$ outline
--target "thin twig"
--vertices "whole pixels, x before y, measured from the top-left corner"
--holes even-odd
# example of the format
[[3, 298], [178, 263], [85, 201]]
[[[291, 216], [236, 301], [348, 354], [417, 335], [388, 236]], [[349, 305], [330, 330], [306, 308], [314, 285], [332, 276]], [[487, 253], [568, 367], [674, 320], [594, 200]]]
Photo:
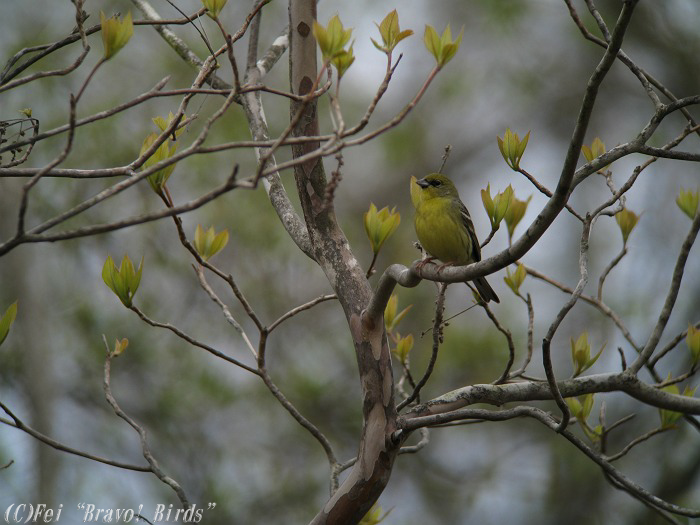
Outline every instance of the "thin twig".
[[498, 230], [493, 228], [492, 228], [490, 232], [483, 242], [480, 245], [480, 249], [484, 250], [483, 249], [492, 239]]
[[26, 433], [41, 442], [57, 450], [115, 467], [128, 470], [140, 472], [151, 472], [150, 466], [141, 466], [124, 463], [94, 455], [61, 443], [41, 433], [27, 425], [16, 416], [7, 406], [0, 402], [0, 407], [12, 420], [0, 418], [0, 422], [7, 425], [18, 429]]
[[[77, 29], [73, 33], [59, 41], [50, 44], [46, 44], [25, 48], [16, 53], [8, 62], [0, 75], [0, 85], [6, 84], [10, 80], [29, 67], [50, 54], [81, 39], [81, 34]], [[133, 20], [133, 26], [146, 25], [182, 25], [190, 23], [191, 19], [199, 16], [205, 12], [205, 8], [202, 7], [198, 12], [189, 17], [181, 19], [159, 20]], [[98, 24], [84, 29], [84, 35], [91, 35], [101, 30], [101, 25]], [[22, 57], [31, 53], [37, 53], [12, 69], [11, 69]]]
[[272, 332], [276, 327], [286, 320], [294, 316], [303, 311], [307, 310], [320, 303], [331, 300], [337, 299], [337, 294], [325, 294], [311, 300], [292, 309], [281, 316], [268, 327], [268, 332]]
[[606, 460], [610, 462], [616, 461], [626, 455], [631, 449], [647, 440], [656, 435], [671, 429], [668, 427], [658, 427], [634, 439], [619, 452], [615, 454], [605, 457]]
[[[400, 448], [398, 454], [411, 454], [419, 452], [429, 444], [429, 427], [423, 427], [418, 430], [421, 436], [420, 441], [415, 445], [404, 446]], [[343, 463], [338, 465], [338, 473], [341, 473], [354, 465], [357, 460], [357, 456]]]
[[[147, 20], [153, 23], [153, 27], [180, 57], [193, 67], [201, 69], [205, 63], [166, 25], [161, 17], [148, 1], [144, 0], [132, 0], [132, 2], [141, 12]], [[217, 75], [213, 74], [207, 77], [206, 82], [213, 87], [217, 89], [232, 89], [231, 85], [221, 79]], [[226, 50], [225, 46], [213, 54], [213, 56]]]
[[65, 68], [38, 72], [0, 85], [0, 93], [34, 81], [43, 78], [55, 76], [65, 76], [77, 69], [82, 63], [87, 56], [90, 49], [89, 46], [82, 50], [81, 54], [77, 57], [75, 61]]
[[[550, 198], [553, 196], [552, 192], [545, 187], [545, 186], [538, 182], [536, 178], [524, 169], [520, 167], [518, 167], [517, 171], [522, 174], [543, 194]], [[584, 223], [584, 217], [577, 212], [573, 209], [570, 204], [566, 203], [564, 208], [568, 211], [581, 222]]]
[[148, 444], [147, 439], [146, 431], [120, 408], [111, 391], [110, 381], [111, 361], [113, 355], [107, 342], [106, 337], [103, 336], [104, 343], [106, 348], [106, 356], [104, 368], [104, 378], [103, 387], [106, 399], [117, 416], [125, 421], [138, 433], [140, 440], [143, 455], [150, 467], [150, 471], [161, 481], [171, 487], [178, 497], [184, 508], [188, 508], [191, 506], [183, 489], [174, 479], [166, 475], [162, 470], [153, 455]]
[[225, 318], [241, 336], [255, 359], [257, 359], [257, 353], [252, 343], [246, 333], [241, 326], [235, 319], [231, 313], [227, 305], [221, 300], [208, 283], [203, 270], [201, 266], [195, 266], [195, 271], [201, 286], [209, 296], [221, 309]]
[[[18, 214], [16, 231], [14, 239], [19, 239], [23, 237], [25, 233], [25, 221], [28, 204], [29, 194], [31, 190], [47, 172], [54, 168], [65, 160], [72, 148], [75, 131], [76, 109], [78, 99], [71, 94], [70, 98], [69, 121], [69, 131], [65, 146], [58, 156], [37, 173], [28, 181], [23, 185]], [[83, 86], [87, 86], [87, 79]]]
[[534, 309], [529, 292], [524, 300], [527, 306], [528, 314], [527, 343], [527, 354], [520, 368], [511, 374], [508, 379], [512, 379], [522, 376], [532, 359], [534, 348]]
[[237, 187], [235, 179], [231, 178], [221, 186], [198, 198], [181, 205], [110, 223], [93, 225], [52, 234], [41, 234], [33, 233], [42, 226], [36, 227], [28, 233], [15, 237], [0, 245], [0, 256], [25, 243], [53, 242], [101, 234], [165, 218], [197, 209]]
[[625, 242], [621, 251], [610, 263], [603, 271], [599, 279], [597, 298], [600, 301], [602, 301], [602, 297], [603, 287], [605, 280], [610, 272], [622, 259], [627, 253], [627, 247]]
[[440, 282], [436, 304], [435, 316], [433, 326], [433, 344], [431, 357], [426, 370], [424, 374], [418, 382], [410, 396], [402, 401], [397, 407], [397, 412], [399, 411], [415, 400], [420, 401], [419, 395], [421, 390], [430, 377], [437, 359], [439, 347], [442, 342], [443, 337], [442, 330], [442, 321], [444, 310], [445, 293], [448, 285]]
[[[608, 306], [603, 302], [594, 297], [582, 294], [579, 299], [593, 306], [606, 316], [609, 317], [621, 332], [627, 341], [638, 353], [642, 349], [636, 342], [620, 317]], [[528, 275], [541, 280], [557, 288], [564, 293], [569, 294], [575, 293], [573, 289], [555, 280], [532, 268], [525, 266]]]
[[672, 312], [676, 301], [688, 257], [700, 229], [700, 213], [698, 213], [692, 223], [690, 230], [683, 243], [676, 262], [668, 293], [663, 307], [659, 315], [657, 322], [644, 347], [637, 358], [628, 369], [631, 373], [636, 373], [648, 362], [657, 346]]
[[503, 327], [486, 302], [479, 302], [480, 306], [485, 310], [487, 315], [498, 331], [502, 333], [506, 339], [509, 351], [509, 357], [505, 368], [501, 376], [492, 384], [500, 384], [505, 382], [508, 380], [510, 371], [515, 359], [515, 347], [511, 332], [507, 329]]
[[452, 146], [449, 144], [447, 144], [444, 149], [444, 152], [442, 158], [440, 167], [437, 173], [443, 173], [443, 171], [450, 154]]
[[599, 453], [590, 447], [582, 440], [566, 429], [560, 430], [560, 423], [549, 414], [539, 408], [528, 406], [518, 406], [514, 408], [502, 410], [489, 410], [469, 408], [456, 410], [443, 414], [415, 418], [407, 420], [399, 420], [403, 431], [410, 431], [426, 426], [431, 426], [452, 421], [468, 419], [481, 419], [489, 421], [501, 421], [526, 416], [534, 419], [561, 435], [599, 466], [629, 494], [636, 499], [645, 501], [657, 508], [680, 515], [691, 517], [700, 517], [700, 511], [679, 506], [668, 502], [654, 495], [634, 482], [617, 469]]
[[[658, 361], [660, 359], [666, 355], [678, 345], [682, 341], [687, 337], [688, 332], [687, 328], [674, 337], [658, 354], [654, 355], [649, 361], [649, 365], [653, 367]], [[693, 325], [696, 329], [700, 329], [700, 320]]]
[[257, 352], [258, 358], [258, 373], [268, 389], [287, 412], [305, 429], [318, 441], [326, 454], [331, 472], [331, 491], [333, 491], [333, 485], [334, 473], [338, 472], [339, 464], [330, 442], [326, 436], [291, 403], [272, 380], [269, 375], [266, 368], [266, 348], [268, 332], [263, 330], [260, 334], [260, 339]]
[[260, 375], [259, 371], [254, 368], [247, 365], [238, 360], [223, 353], [210, 346], [195, 339], [169, 323], [163, 323], [155, 321], [146, 316], [142, 311], [132, 304], [129, 309], [135, 312], [143, 321], [152, 326], [169, 330], [180, 338], [192, 345], [202, 349], [213, 355], [256, 375]]
[[542, 343], [543, 357], [543, 364], [548, 382], [552, 391], [555, 402], [562, 412], [562, 420], [559, 427], [560, 432], [566, 428], [570, 417], [570, 411], [559, 391], [552, 367], [550, 351], [550, 345], [555, 333], [563, 320], [576, 303], [581, 295], [588, 281], [588, 255], [589, 239], [591, 223], [591, 217], [587, 216], [583, 226], [583, 231], [581, 236], [579, 262], [580, 275], [580, 279], [573, 293], [565, 305], [561, 308], [553, 322], [552, 322]]

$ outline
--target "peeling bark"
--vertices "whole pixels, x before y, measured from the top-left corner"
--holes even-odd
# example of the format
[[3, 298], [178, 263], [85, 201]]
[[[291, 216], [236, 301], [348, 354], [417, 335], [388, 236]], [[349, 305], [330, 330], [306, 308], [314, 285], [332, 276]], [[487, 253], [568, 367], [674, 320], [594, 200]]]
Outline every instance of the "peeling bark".
[[[371, 300], [372, 290], [337, 221], [332, 207], [321, 207], [327, 183], [322, 160], [313, 159], [295, 167], [295, 179], [310, 240], [312, 256], [324, 271], [344, 310], [354, 344], [362, 390], [363, 422], [357, 461], [346, 479], [323, 507], [311, 523], [316, 525], [358, 523], [376, 501], [386, 486], [400, 443], [392, 443], [390, 437], [396, 429], [396, 413], [390, 353], [382, 317], [372, 318], [363, 314]], [[316, 14], [316, 4], [314, 0], [290, 0], [290, 83], [292, 92], [301, 96], [311, 91], [318, 74], [316, 44], [311, 31]], [[303, 108], [304, 113], [293, 131], [293, 136], [318, 135], [319, 128], [316, 102], [312, 101]], [[293, 147], [293, 156], [297, 158], [319, 147], [319, 143], [305, 143]], [[292, 101], [290, 112], [293, 119], [302, 106], [300, 102]]]

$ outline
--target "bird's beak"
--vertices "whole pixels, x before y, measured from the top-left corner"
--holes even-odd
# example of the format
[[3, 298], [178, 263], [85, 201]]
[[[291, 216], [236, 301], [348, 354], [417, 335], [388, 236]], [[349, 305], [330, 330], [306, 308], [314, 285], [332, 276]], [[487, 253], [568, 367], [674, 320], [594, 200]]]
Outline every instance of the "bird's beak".
[[422, 188], [424, 189], [428, 187], [430, 184], [424, 177], [423, 179], [417, 180], [416, 183], [418, 185]]

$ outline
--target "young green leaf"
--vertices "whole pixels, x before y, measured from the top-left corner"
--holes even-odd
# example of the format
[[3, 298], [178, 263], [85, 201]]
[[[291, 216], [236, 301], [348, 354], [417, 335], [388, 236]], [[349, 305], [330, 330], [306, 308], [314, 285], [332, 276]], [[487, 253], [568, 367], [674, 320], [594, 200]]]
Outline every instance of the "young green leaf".
[[689, 325], [686, 338], [686, 343], [691, 355], [693, 366], [696, 366], [700, 361], [700, 329], [695, 328], [693, 325]]
[[387, 53], [391, 53], [398, 43], [402, 40], [413, 34], [412, 29], [401, 31], [399, 25], [398, 11], [394, 10], [388, 14], [378, 26], [379, 31], [383, 41], [383, 45], [378, 44], [373, 38], [371, 40], [375, 47], [381, 51]]
[[108, 256], [103, 266], [102, 277], [104, 282], [115, 294], [126, 307], [130, 307], [132, 302], [133, 297], [139, 286], [142, 274], [143, 266], [143, 257], [140, 263], [138, 270], [135, 270], [133, 263], [127, 255], [125, 255], [119, 268], [117, 268], [111, 256]]
[[508, 165], [512, 169], [516, 171], [519, 169], [519, 164], [529, 140], [530, 130], [521, 141], [517, 133], [513, 133], [509, 128], [507, 128], [503, 138], [497, 137], [497, 141], [499, 149], [504, 159]]
[[336, 68], [338, 75], [338, 79], [341, 79], [347, 70], [353, 63], [355, 61], [355, 57], [353, 54], [353, 48], [352, 46], [347, 50], [342, 50], [335, 55], [331, 60], [331, 62]]
[[483, 205], [486, 212], [490, 220], [492, 230], [497, 230], [500, 226], [500, 224], [494, 222], [495, 209], [495, 205], [493, 200], [490, 194], [490, 182], [486, 188], [481, 190], [481, 196]]
[[[171, 112], [169, 112], [167, 119], [159, 116], [152, 118], [152, 122], [161, 130], [161, 132], [165, 131], [172, 122], [176, 116]], [[185, 130], [184, 124], [180, 123], [178, 127], [175, 131], [175, 138], [179, 137]]]
[[345, 45], [349, 42], [352, 33], [352, 29], [345, 29], [342, 24], [338, 15], [334, 15], [329, 21], [325, 28], [315, 20], [313, 24], [312, 32], [320, 48], [324, 62], [328, 62], [344, 50]]
[[16, 318], [18, 306], [18, 302], [16, 301], [8, 307], [3, 315], [0, 319], [0, 345], [2, 344], [8, 335], [10, 328], [15, 320]]
[[214, 19], [218, 18], [220, 12], [226, 4], [228, 0], [202, 0], [202, 3], [205, 8], [207, 8], [207, 14], [210, 18]]
[[524, 216], [532, 196], [528, 197], [528, 199], [524, 201], [517, 199], [513, 193], [511, 201], [504, 217], [508, 230], [509, 238], [512, 239], [515, 229]]
[[623, 244], [626, 245], [629, 236], [639, 220], [640, 216], [625, 208], [614, 215], [623, 237]]
[[[659, 411], [661, 422], [661, 426], [666, 429], [675, 427], [675, 423], [684, 415], [680, 412], [672, 411], [673, 410], [660, 409]], [[677, 384], [672, 384], [661, 389], [662, 391], [676, 395], [681, 395]], [[696, 388], [691, 389], [690, 387], [686, 386], [682, 394], [684, 396], [689, 397], [693, 397], [696, 390]], [[667, 379], [670, 380], [671, 377], [670, 372]]]
[[[165, 140], [158, 148], [144, 163], [142, 167], [144, 170], [160, 162], [172, 157], [175, 153], [177, 148], [177, 144], [170, 140]], [[147, 177], [149, 183], [154, 192], [159, 195], [163, 194], [165, 184], [175, 169], [176, 163], [167, 166], [155, 172]], [[150, 133], [145, 139], [141, 148], [140, 155], [143, 155], [154, 143], [159, 135], [155, 133]]]
[[128, 12], [124, 19], [118, 19], [116, 16], [107, 18], [101, 10], [100, 15], [101, 31], [104, 50], [104, 59], [106, 60], [112, 57], [125, 46], [133, 34], [133, 25], [131, 12]]
[[680, 209], [692, 220], [694, 219], [698, 211], [700, 199], [700, 191], [684, 190], [686, 189], [681, 188], [679, 195], [676, 200], [676, 202]]
[[369, 210], [364, 215], [364, 224], [366, 233], [370, 241], [373, 253], [378, 253], [382, 245], [396, 230], [400, 223], [400, 213], [396, 211], [395, 206], [390, 212], [387, 206], [378, 211], [375, 205], [371, 202]]
[[399, 338], [393, 351], [398, 358], [400, 362], [405, 364], [407, 360], [409, 354], [414, 344], [414, 339], [412, 333], [404, 337], [398, 336]]
[[510, 269], [506, 267], [506, 277], [503, 278], [505, 282], [513, 292], [517, 295], [520, 287], [524, 281], [526, 274], [525, 266], [519, 262], [516, 269], [511, 275]]
[[210, 227], [205, 233], [200, 224], [197, 226], [194, 239], [194, 245], [196, 250], [202, 258], [202, 259], [206, 261], [218, 253], [227, 245], [229, 238], [228, 230], [223, 230], [217, 234], [213, 226]]
[[439, 70], [446, 65], [454, 56], [458, 50], [462, 40], [464, 31], [464, 26], [456, 40], [453, 41], [449, 23], [443, 33], [440, 37], [432, 26], [426, 24], [424, 35], [424, 43], [429, 52], [435, 57]]
[[385, 326], [388, 333], [392, 332], [409, 311], [413, 305], [410, 305], [397, 314], [398, 304], [398, 297], [396, 294], [392, 294], [385, 308], [384, 316]]
[[494, 207], [495, 207], [493, 219], [496, 224], [500, 224], [505, 216], [513, 197], [513, 190], [510, 184], [504, 191], [496, 195], [494, 199]]
[[116, 338], [115, 343], [114, 349], [111, 353], [111, 357], [117, 357], [125, 351], [129, 344], [128, 338], [124, 338], [120, 340]]
[[600, 356], [606, 345], [604, 343], [595, 356], [591, 357], [591, 346], [588, 341], [588, 336], [587, 332], [583, 332], [575, 342], [573, 338], [571, 338], [571, 348], [572, 360], [575, 368], [573, 377], [576, 377], [593, 366]]

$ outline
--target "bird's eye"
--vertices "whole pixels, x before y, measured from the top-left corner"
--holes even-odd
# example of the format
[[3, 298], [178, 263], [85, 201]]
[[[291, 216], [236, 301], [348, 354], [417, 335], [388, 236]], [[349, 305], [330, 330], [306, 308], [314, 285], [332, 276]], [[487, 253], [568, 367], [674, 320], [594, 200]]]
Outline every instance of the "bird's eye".
[[434, 180], [430, 181], [430, 183], [433, 187], [437, 187], [441, 185], [443, 183], [439, 180]]

